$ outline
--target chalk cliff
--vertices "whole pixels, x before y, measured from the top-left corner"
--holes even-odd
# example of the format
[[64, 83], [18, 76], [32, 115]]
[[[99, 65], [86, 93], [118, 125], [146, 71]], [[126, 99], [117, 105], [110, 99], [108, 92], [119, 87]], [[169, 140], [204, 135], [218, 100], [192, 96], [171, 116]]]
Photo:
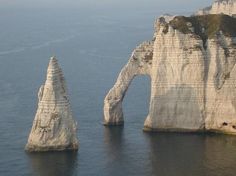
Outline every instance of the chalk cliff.
[[28, 151], [50, 151], [73, 150], [77, 150], [78, 148], [77, 129], [77, 125], [73, 118], [67, 93], [67, 90], [64, 77], [61, 69], [55, 57], [52, 57], [50, 60], [47, 71], [47, 78], [45, 84], [41, 86], [38, 95], [38, 107], [30, 135], [29, 134], [28, 142], [25, 148]]
[[213, 4], [213, 5], [200, 10], [197, 13], [197, 15], [201, 15], [214, 14], [219, 14], [221, 13], [226, 14], [231, 16], [235, 16], [236, 14], [236, 0], [216, 0]]
[[236, 19], [226, 15], [208, 15], [188, 17], [178, 16], [170, 18], [161, 17], [156, 21], [154, 37], [151, 41], [145, 42], [138, 46], [133, 52], [128, 62], [121, 71], [114, 86], [109, 92], [105, 98], [104, 103], [104, 125], [119, 125], [124, 123], [122, 108], [122, 102], [126, 92], [133, 78], [138, 75], [149, 75], [151, 79], [151, 92], [149, 112], [144, 125], [144, 130], [151, 131], [214, 131], [226, 133], [236, 134], [236, 35]]

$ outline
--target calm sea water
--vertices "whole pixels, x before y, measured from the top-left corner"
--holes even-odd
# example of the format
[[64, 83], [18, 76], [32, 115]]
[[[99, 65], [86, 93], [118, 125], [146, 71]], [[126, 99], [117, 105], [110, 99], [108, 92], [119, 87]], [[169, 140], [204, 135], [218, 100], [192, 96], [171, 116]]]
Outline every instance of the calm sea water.
[[[161, 133], [149, 134], [142, 131], [143, 124], [148, 111], [148, 106], [150, 90], [150, 81], [148, 77], [137, 77], [133, 82], [124, 101], [125, 126], [109, 128], [102, 125], [103, 111], [103, 100], [108, 90], [112, 87], [121, 68], [127, 61], [132, 51], [140, 42], [152, 38], [154, 18], [160, 14], [156, 12], [135, 11], [129, 14], [119, 13], [119, 14], [100, 11], [93, 13], [91, 8], [89, 12], [82, 10], [61, 11], [44, 9], [46, 10], [30, 10], [0, 11], [0, 135], [0, 176], [25, 176], [29, 175], [38, 176], [72, 176], [76, 175], [117, 176], [129, 175], [152, 176], [234, 176], [236, 172], [236, 137], [231, 136], [194, 134]], [[37, 106], [37, 96], [38, 88], [45, 80], [47, 65], [51, 55], [56, 55], [62, 68], [67, 81], [71, 103], [74, 115], [79, 124], [78, 134], [80, 145], [78, 153], [69, 152], [28, 154], [23, 151], [29, 134]]]

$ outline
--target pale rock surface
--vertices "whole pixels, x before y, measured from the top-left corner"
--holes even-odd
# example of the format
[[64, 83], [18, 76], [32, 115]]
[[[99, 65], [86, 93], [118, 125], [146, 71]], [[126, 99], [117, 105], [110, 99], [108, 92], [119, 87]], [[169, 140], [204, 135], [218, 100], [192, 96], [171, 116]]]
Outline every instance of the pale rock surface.
[[209, 7], [207, 7], [198, 11], [196, 14], [199, 15], [216, 14], [222, 14], [220, 13], [226, 14], [231, 16], [235, 16], [236, 14], [236, 0], [218, 0], [214, 1], [213, 5]]
[[78, 150], [77, 128], [77, 124], [73, 119], [69, 101], [64, 77], [61, 69], [55, 57], [52, 57], [50, 60], [47, 71], [47, 76], [45, 84], [41, 86], [38, 95], [38, 107], [33, 124], [31, 132], [28, 139], [28, 142], [25, 148], [28, 151], [51, 151], [74, 150]]
[[104, 103], [104, 114], [105, 119], [104, 124], [107, 125], [119, 125], [123, 124], [123, 119], [122, 102], [126, 92], [131, 82], [136, 75], [150, 75], [151, 68], [152, 64], [153, 52], [153, 41], [149, 41], [151, 42], [145, 42], [140, 45], [136, 48], [132, 54], [130, 59], [126, 66], [122, 69], [116, 82], [114, 86], [109, 92], [106, 97]]
[[191, 23], [187, 23], [190, 32], [184, 33], [175, 28], [170, 23], [176, 18], [165, 20], [165, 17], [161, 17], [155, 24], [156, 27], [153, 41], [145, 42], [136, 48], [130, 58], [127, 64], [122, 70], [114, 86], [109, 92], [105, 98], [104, 103], [104, 125], [112, 125], [123, 124], [122, 101], [129, 86], [132, 80], [135, 76], [144, 74], [150, 76], [151, 80], [151, 92], [149, 112], [144, 125], [144, 130], [153, 131], [215, 131], [225, 133], [236, 134], [236, 69], [235, 65], [236, 61], [236, 46], [235, 37], [226, 36], [220, 31], [214, 36], [205, 39], [193, 32], [194, 27]]

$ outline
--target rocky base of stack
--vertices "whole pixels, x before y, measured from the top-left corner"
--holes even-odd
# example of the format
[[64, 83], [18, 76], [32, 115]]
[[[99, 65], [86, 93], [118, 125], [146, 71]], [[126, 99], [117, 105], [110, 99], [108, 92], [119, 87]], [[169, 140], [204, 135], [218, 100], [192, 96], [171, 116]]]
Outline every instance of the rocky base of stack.
[[206, 132], [205, 130], [201, 129], [191, 129], [175, 128], [153, 128], [144, 126], [143, 131], [146, 132], [169, 132], [184, 133], [202, 133]]
[[66, 146], [60, 145], [62, 146], [39, 146], [35, 145], [27, 144], [25, 148], [25, 151], [30, 152], [41, 152], [56, 151], [77, 151], [79, 148], [78, 144], [71, 144]]
[[106, 126], [123, 126], [124, 125], [124, 121], [119, 121], [117, 122], [103, 122], [103, 125]]

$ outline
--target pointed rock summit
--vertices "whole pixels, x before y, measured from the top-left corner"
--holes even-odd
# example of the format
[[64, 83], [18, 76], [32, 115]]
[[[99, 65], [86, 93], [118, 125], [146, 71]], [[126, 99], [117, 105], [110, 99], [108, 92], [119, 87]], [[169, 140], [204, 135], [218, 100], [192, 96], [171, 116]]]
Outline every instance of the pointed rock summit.
[[60, 68], [56, 58], [52, 57], [50, 60], [47, 71], [47, 76], [45, 84], [41, 86], [38, 95], [38, 107], [33, 124], [31, 132], [28, 139], [28, 142], [25, 148], [28, 151], [52, 151], [73, 150], [78, 150], [77, 128], [77, 124], [74, 120], [72, 114], [68, 97], [67, 92], [65, 81], [61, 68]]

